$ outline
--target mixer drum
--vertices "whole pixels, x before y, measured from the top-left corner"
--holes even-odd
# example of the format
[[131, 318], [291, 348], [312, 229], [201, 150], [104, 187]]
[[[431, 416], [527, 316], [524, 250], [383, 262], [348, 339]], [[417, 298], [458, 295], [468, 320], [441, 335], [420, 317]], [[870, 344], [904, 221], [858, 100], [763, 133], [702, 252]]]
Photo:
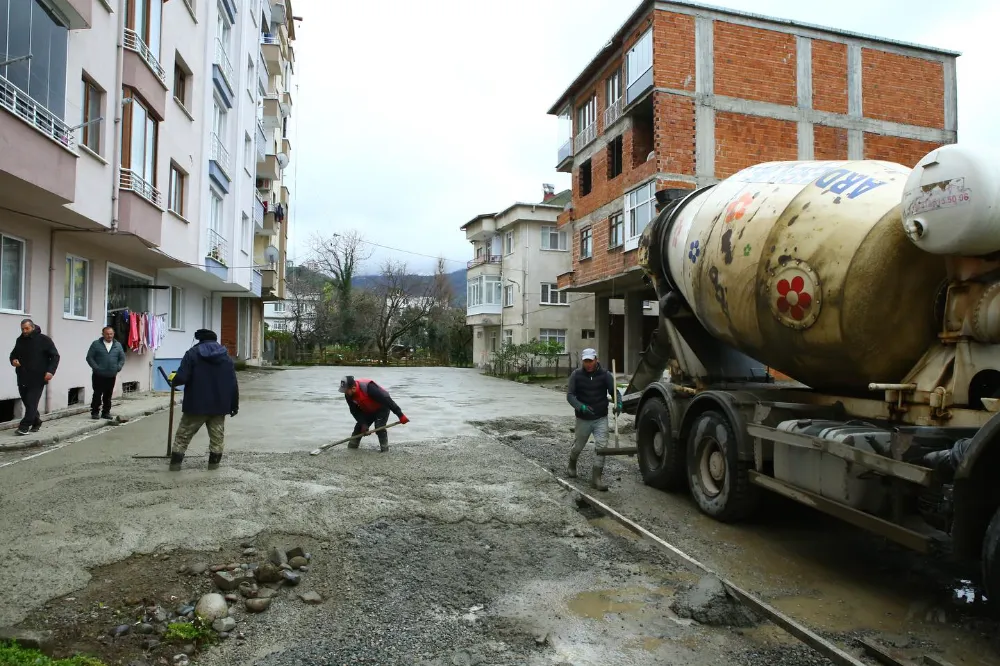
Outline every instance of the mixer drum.
[[775, 369], [820, 391], [865, 393], [870, 382], [899, 382], [936, 339], [935, 304], [946, 277], [945, 258], [921, 251], [906, 236], [901, 219], [901, 197], [910, 169], [897, 164], [879, 161], [769, 162], [743, 170], [686, 202], [660, 237], [660, 253], [667, 265], [662, 267], [708, 332]]

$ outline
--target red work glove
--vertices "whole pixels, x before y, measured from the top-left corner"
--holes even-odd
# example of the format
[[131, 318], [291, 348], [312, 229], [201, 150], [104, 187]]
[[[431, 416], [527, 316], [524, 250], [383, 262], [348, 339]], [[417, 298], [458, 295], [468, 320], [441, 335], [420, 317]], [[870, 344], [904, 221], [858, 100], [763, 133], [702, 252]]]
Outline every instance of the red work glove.
[[409, 420], [405, 415], [401, 415], [399, 419], [400, 423], [404, 424], [408, 424]]

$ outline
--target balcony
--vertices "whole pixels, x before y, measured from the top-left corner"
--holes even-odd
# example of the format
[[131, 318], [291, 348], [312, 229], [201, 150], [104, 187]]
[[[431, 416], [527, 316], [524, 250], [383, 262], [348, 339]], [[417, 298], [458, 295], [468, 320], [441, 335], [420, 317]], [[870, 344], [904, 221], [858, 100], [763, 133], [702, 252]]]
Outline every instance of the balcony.
[[156, 117], [161, 120], [165, 117], [167, 94], [166, 72], [150, 49], [134, 30], [125, 29], [123, 38], [125, 50], [123, 59], [122, 80], [125, 85], [135, 89]]
[[276, 268], [268, 267], [260, 269], [261, 275], [261, 279], [262, 293], [276, 290], [278, 280]]
[[119, 198], [119, 231], [135, 234], [152, 245], [159, 246], [161, 242], [163, 209], [162, 208], [162, 195], [153, 185], [134, 172], [128, 169], [121, 169], [119, 179], [119, 189], [127, 194]]
[[292, 97], [290, 93], [286, 91], [281, 94], [279, 108], [282, 116], [287, 117], [291, 115], [292, 107]]
[[208, 249], [206, 254], [206, 258], [216, 262], [222, 266], [227, 268], [229, 257], [229, 241], [214, 229], [208, 229]]
[[624, 104], [624, 97], [620, 97], [607, 107], [604, 112], [604, 128], [606, 132], [609, 128], [621, 118], [623, 114]]
[[283, 69], [284, 59], [282, 53], [282, 47], [280, 37], [274, 33], [261, 33], [261, 50], [269, 71], [279, 72]]
[[471, 221], [462, 227], [466, 234], [467, 240], [471, 242], [487, 240], [496, 234], [496, 220], [491, 216], [481, 216]]
[[261, 91], [261, 95], [266, 95], [269, 90], [269, 71], [265, 61], [264, 60], [262, 53], [260, 53], [258, 59], [257, 73], [258, 77], [259, 90]]
[[578, 133], [574, 139], [574, 154], [577, 154], [584, 148], [596, 139], [597, 133], [597, 122], [593, 122]]
[[471, 269], [486, 264], [494, 264], [499, 265], [501, 262], [501, 255], [481, 255], [472, 260], [467, 263], [467, 269]]
[[69, 30], [74, 30], [87, 29], [92, 27], [92, 12], [93, 4], [92, 0], [51, 0], [51, 2], [67, 21], [67, 26]]
[[255, 233], [263, 230], [265, 211], [264, 203], [259, 194], [254, 194], [254, 213]]
[[75, 143], [73, 134], [64, 122], [6, 79], [0, 77], [0, 121], [0, 137], [4, 137], [4, 144], [16, 149], [0, 149], [0, 191], [17, 192], [21, 196], [30, 196], [37, 191], [52, 195], [60, 206], [75, 200], [77, 157], [73, 150]]
[[281, 151], [286, 157], [289, 162], [291, 158], [291, 146], [289, 138], [282, 138], [281, 143]]
[[281, 129], [283, 117], [280, 110], [279, 97], [269, 95], [263, 99], [263, 115], [261, 121], [262, 126], [266, 130], [276, 130]]
[[573, 147], [573, 139], [568, 139], [559, 149], [558, 154], [557, 171], [568, 173], [571, 172], [572, 164], [572, 159], [574, 154]]
[[211, 135], [211, 154], [209, 168], [209, 176], [225, 193], [229, 193], [229, 187], [231, 182], [230, 161], [230, 156], [220, 137], [214, 131]]
[[280, 180], [282, 167], [277, 154], [270, 153], [265, 156], [265, 160], [257, 165], [256, 173], [257, 177], [273, 181]]
[[235, 86], [237, 82], [234, 75], [234, 69], [225, 47], [221, 40], [216, 38], [215, 57], [213, 63], [213, 80], [215, 87], [227, 108], [231, 109], [233, 105], [233, 99], [235, 92]]
[[259, 163], [264, 162], [266, 154], [266, 138], [264, 130], [259, 121], [258, 120], [256, 131], [256, 162]]
[[254, 270], [253, 272], [251, 284], [251, 293], [255, 296], [259, 298], [262, 294], [262, 274], [260, 270]]
[[287, 208], [289, 204], [290, 196], [290, 191], [288, 187], [282, 184], [280, 192], [280, 198], [279, 200], [282, 205]]
[[499, 316], [502, 312], [502, 305], [498, 303], [495, 304], [489, 303], [467, 306], [467, 318], [479, 316], [481, 319], [466, 323], [471, 324], [489, 324], [490, 320], [484, 316]]
[[276, 234], [280, 228], [280, 224], [285, 218], [285, 209], [280, 203], [272, 207], [266, 207], [260, 231], [255, 235], [268, 236], [272, 236]]

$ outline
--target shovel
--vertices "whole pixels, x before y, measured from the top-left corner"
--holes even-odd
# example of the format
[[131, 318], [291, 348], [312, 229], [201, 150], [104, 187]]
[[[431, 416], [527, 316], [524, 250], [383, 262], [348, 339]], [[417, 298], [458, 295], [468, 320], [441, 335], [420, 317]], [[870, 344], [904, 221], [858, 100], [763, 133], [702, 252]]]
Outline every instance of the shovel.
[[[328, 449], [347, 442], [360, 436], [353, 435], [342, 440], [326, 444], [312, 451], [310, 455], [315, 456]], [[398, 420], [397, 422], [372, 430], [369, 430], [367, 434], [373, 434], [401, 424]]]

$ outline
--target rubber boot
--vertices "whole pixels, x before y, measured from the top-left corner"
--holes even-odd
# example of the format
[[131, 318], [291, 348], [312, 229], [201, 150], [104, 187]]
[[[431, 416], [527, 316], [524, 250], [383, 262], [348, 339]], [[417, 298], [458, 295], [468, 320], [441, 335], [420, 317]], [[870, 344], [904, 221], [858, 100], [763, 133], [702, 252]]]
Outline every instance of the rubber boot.
[[577, 478], [577, 464], [578, 456], [571, 453], [566, 473], [569, 478]]
[[208, 470], [213, 470], [218, 469], [222, 457], [222, 453], [210, 453], [209, 457], [208, 466]]
[[595, 489], [601, 491], [608, 491], [608, 486], [603, 483], [602, 478], [603, 468], [595, 467], [592, 468], [591, 486]]
[[97, 411], [92, 411], [91, 414], [91, 419], [94, 420], [98, 420], [99, 418], [99, 412]]
[[169, 469], [171, 471], [180, 471], [184, 457], [184, 453], [173, 453], [171, 457]]

